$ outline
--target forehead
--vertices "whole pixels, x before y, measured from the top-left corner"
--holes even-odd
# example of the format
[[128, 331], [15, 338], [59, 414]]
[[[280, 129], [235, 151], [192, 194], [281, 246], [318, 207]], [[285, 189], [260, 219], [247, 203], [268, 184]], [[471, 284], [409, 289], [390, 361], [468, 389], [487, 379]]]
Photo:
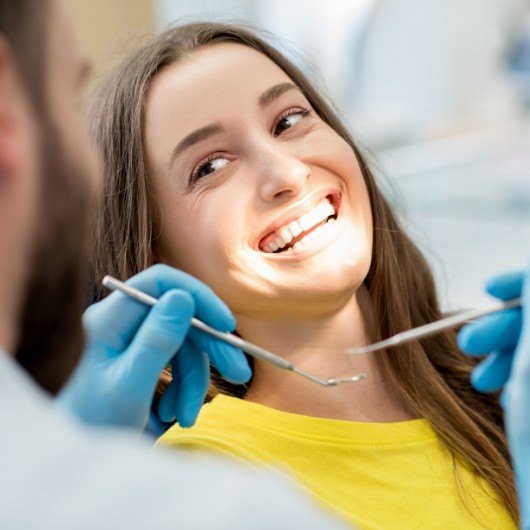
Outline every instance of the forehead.
[[275, 84], [291, 81], [286, 73], [269, 58], [258, 51], [241, 44], [225, 42], [209, 45], [200, 49], [187, 58], [169, 66], [156, 77], [149, 91], [147, 99], [147, 117], [151, 114], [179, 117], [179, 121], [186, 121], [187, 125], [203, 126], [205, 117], [212, 121], [222, 118], [223, 112], [237, 106], [240, 111], [256, 106], [259, 95]]

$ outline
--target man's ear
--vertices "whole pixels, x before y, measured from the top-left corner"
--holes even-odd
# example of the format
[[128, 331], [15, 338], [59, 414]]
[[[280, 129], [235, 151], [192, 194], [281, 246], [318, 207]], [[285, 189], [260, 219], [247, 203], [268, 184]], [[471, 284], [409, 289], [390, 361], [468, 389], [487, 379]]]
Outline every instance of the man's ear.
[[0, 184], [17, 175], [23, 162], [23, 152], [24, 116], [28, 114], [29, 107], [25, 89], [22, 83], [17, 69], [14, 55], [11, 47], [4, 37], [0, 34]]

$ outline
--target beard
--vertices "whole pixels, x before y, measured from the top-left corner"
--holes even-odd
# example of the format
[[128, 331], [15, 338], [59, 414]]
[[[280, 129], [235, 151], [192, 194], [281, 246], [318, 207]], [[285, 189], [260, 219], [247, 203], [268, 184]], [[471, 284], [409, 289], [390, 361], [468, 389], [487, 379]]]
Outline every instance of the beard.
[[57, 130], [48, 118], [43, 126], [41, 146], [42, 164], [42, 198], [36, 231], [32, 257], [19, 330], [19, 342], [16, 349], [16, 359], [41, 387], [52, 394], [56, 394], [65, 383], [80, 359], [84, 344], [82, 314], [88, 302], [87, 285], [89, 219], [91, 202], [91, 195], [85, 170], [64, 149]]

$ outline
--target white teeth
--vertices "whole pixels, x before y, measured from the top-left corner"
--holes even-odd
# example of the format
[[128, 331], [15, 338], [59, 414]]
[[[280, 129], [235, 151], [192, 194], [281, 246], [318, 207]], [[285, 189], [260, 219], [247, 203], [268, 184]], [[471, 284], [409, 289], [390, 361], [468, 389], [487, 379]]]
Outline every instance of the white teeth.
[[323, 221], [328, 217], [335, 214], [335, 210], [327, 198], [322, 201], [310, 212], [301, 217], [298, 221], [303, 231], [305, 231], [309, 229]]
[[280, 248], [284, 247], [286, 245], [286, 241], [284, 239], [280, 234], [276, 234], [276, 237], [275, 242], [278, 246]]
[[[326, 197], [308, 213], [304, 215], [297, 220], [290, 223], [282, 228], [274, 234], [274, 238], [268, 241], [263, 247], [263, 251], [271, 253], [283, 248], [290, 243], [303, 232], [308, 230], [321, 223], [336, 213], [334, 207]], [[317, 229], [311, 234], [306, 235], [302, 240], [293, 245], [294, 249], [301, 247], [304, 243], [312, 241], [314, 233], [321, 234], [321, 230], [324, 226]]]
[[321, 235], [322, 235], [328, 231], [334, 222], [334, 219], [330, 219], [326, 224], [320, 226], [313, 231], [309, 236], [313, 238], [315, 238]]
[[295, 222], [291, 222], [288, 226], [288, 228], [294, 238], [301, 234], [303, 230], [302, 229], [300, 225], [297, 221], [293, 221]]
[[[316, 224], [316, 219], [318, 219], [318, 215], [315, 215], [315, 211], [313, 211], [303, 216], [298, 220], [299, 224], [303, 231], [305, 231], [309, 229]], [[317, 208], [314, 209], [317, 210]]]
[[284, 244], [280, 246], [284, 246], [290, 243], [294, 237], [291, 232], [289, 228], [290, 227], [284, 227], [279, 231], [280, 236], [284, 242]]

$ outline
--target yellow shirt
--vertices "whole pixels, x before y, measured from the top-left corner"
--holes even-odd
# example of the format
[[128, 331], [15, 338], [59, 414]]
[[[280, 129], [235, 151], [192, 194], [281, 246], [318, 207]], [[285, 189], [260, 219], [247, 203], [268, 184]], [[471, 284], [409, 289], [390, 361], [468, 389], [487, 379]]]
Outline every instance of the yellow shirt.
[[232, 397], [218, 395], [212, 402], [204, 406], [195, 427], [186, 430], [174, 425], [158, 442], [165, 445], [184, 445], [228, 453], [248, 461], [271, 463], [286, 469], [308, 489], [322, 504], [361, 529], [387, 530], [392, 529], [421, 530], [444, 529], [516, 529], [515, 525], [486, 482], [476, 477], [463, 465], [457, 463], [458, 485], [451, 455], [425, 419], [393, 423], [363, 423], [317, 418], [288, 413]]

